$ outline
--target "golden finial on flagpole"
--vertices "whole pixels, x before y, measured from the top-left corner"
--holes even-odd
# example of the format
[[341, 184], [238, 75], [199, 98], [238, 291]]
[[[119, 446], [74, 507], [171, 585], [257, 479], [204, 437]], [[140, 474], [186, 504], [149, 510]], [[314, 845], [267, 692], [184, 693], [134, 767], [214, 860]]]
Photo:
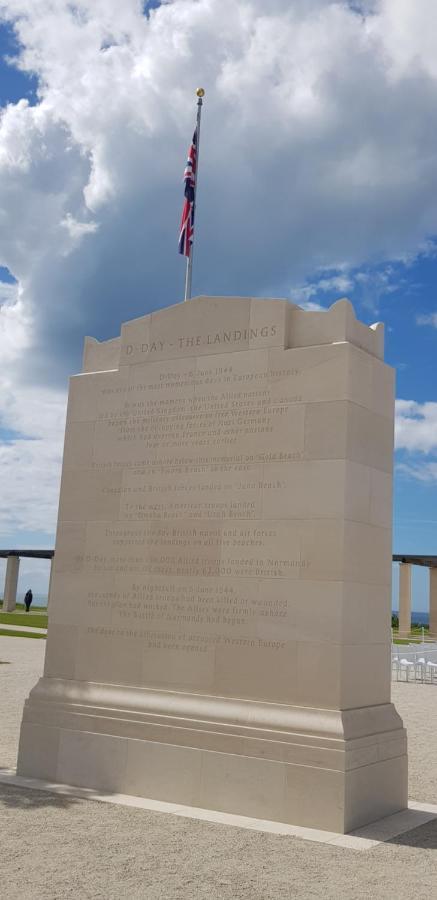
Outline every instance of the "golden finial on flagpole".
[[205, 94], [205, 90], [202, 88], [200, 87], [196, 89], [196, 94], [199, 98], [203, 98]]

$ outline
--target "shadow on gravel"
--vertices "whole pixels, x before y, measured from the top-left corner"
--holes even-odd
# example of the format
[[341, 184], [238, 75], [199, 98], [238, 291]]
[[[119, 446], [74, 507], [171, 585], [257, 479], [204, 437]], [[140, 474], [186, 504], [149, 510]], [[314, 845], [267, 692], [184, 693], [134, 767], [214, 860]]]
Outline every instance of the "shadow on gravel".
[[409, 831], [394, 837], [385, 842], [389, 844], [395, 844], [399, 846], [404, 846], [415, 847], [428, 850], [437, 850], [437, 817], [429, 822], [415, 828]]
[[53, 808], [66, 809], [83, 802], [82, 798], [51, 793], [47, 791], [33, 790], [26, 787], [16, 787], [0, 783], [0, 808], [17, 809], [31, 811], [49, 807]]

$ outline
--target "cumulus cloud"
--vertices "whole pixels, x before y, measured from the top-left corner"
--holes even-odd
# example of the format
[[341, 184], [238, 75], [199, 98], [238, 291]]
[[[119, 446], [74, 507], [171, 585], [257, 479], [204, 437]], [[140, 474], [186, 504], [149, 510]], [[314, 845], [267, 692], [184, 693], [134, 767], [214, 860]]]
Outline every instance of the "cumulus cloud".
[[406, 450], [410, 452], [417, 452], [428, 454], [437, 450], [437, 402], [418, 403], [414, 401], [399, 399], [396, 403], [396, 419], [395, 430], [396, 448]]
[[289, 293], [289, 284], [305, 285], [312, 272], [411, 254], [437, 227], [437, 153], [432, 123], [437, 93], [437, 76], [430, 38], [433, 12], [410, 0], [386, 0], [358, 5], [320, 0], [274, 0], [267, 5], [259, 0], [171, 0], [144, 14], [140, 0], [78, 0], [73, 4], [64, 0], [5, 0], [0, 5], [3, 20], [13, 23], [22, 48], [16, 64], [39, 79], [39, 102], [31, 107], [24, 101], [6, 108], [0, 127], [0, 259], [21, 282], [25, 306], [34, 311], [34, 342], [42, 351], [35, 363], [40, 380], [58, 380], [60, 372], [77, 364], [81, 335], [87, 331], [103, 338], [117, 333], [121, 320], [181, 298], [184, 268], [174, 249], [180, 208], [180, 176], [194, 118], [194, 87], [202, 81], [207, 89], [201, 150], [195, 290], [216, 293]]
[[[0, 18], [15, 29], [20, 48], [15, 64], [38, 81], [38, 97], [33, 106], [24, 99], [3, 109], [0, 122], [0, 262], [18, 279], [8, 298], [1, 294], [0, 351], [15, 355], [2, 386], [2, 424], [26, 436], [3, 446], [5, 466], [20, 452], [22, 475], [37, 463], [38, 440], [50, 447], [40, 469], [57, 467], [66, 374], [78, 369], [84, 333], [105, 339], [119, 333], [120, 322], [182, 298], [183, 262], [176, 253], [183, 165], [194, 122], [196, 85], [206, 87], [201, 149], [194, 286], [195, 292], [291, 296], [290, 285], [297, 285], [307, 309], [319, 307], [331, 289], [346, 294], [362, 270], [361, 293], [390, 292], [389, 260], [411, 258], [437, 230], [437, 152], [434, 123], [437, 94], [437, 67], [434, 46], [436, 8], [410, 0], [374, 0], [358, 4], [325, 0], [175, 0], [145, 5], [139, 0], [0, 0]], [[368, 273], [375, 263], [384, 274], [378, 286]], [[39, 397], [45, 434], [33, 410]], [[400, 433], [418, 425], [408, 414]], [[44, 511], [48, 522], [53, 513], [53, 503]]]
[[396, 400], [395, 439], [396, 450], [405, 451], [404, 457], [397, 465], [397, 471], [417, 480], [430, 483], [437, 482], [437, 402], [418, 403], [411, 400]]
[[[9, 397], [22, 406], [21, 418], [26, 427], [25, 436], [15, 437], [0, 443], [0, 476], [2, 487], [0, 509], [0, 538], [3, 546], [6, 537], [18, 532], [37, 533], [52, 542], [56, 524], [62, 445], [63, 428], [65, 417], [65, 398], [48, 391], [42, 393], [38, 391], [20, 391], [19, 397]], [[36, 408], [43, 421], [49, 424], [49, 428], [36, 424]]]
[[369, 32], [384, 42], [389, 53], [389, 62], [391, 78], [397, 78], [421, 71], [432, 77], [437, 79], [437, 62], [435, 50], [435, 37], [437, 26], [437, 9], [434, 3], [417, 3], [412, 0], [385, 0], [371, 4], [374, 15], [368, 21]]
[[353, 289], [353, 281], [349, 275], [344, 273], [333, 274], [329, 273], [315, 278], [311, 281], [291, 289], [290, 294], [292, 300], [303, 308], [309, 311], [320, 311], [325, 308], [319, 303], [311, 299], [316, 296], [320, 297], [321, 294], [330, 294], [334, 293], [338, 296], [344, 296]]
[[310, 280], [290, 290], [290, 295], [293, 300], [308, 310], [325, 308], [309, 298], [327, 295], [326, 299], [333, 300], [345, 295], [359, 302], [361, 306], [375, 314], [379, 312], [379, 305], [382, 298], [395, 293], [406, 286], [406, 278], [401, 272], [409, 263], [397, 261], [397, 263], [370, 268], [366, 267], [355, 269], [344, 265], [337, 271], [322, 271]]
[[21, 381], [19, 373], [25, 356], [31, 346], [32, 321], [27, 315], [17, 286], [2, 283], [0, 287], [0, 340], [2, 364], [0, 372], [0, 482], [1, 486], [0, 507], [0, 544], [10, 543], [10, 536], [16, 533], [39, 533], [51, 543], [56, 520], [66, 401], [65, 391]]
[[29, 322], [22, 299], [20, 298], [18, 285], [0, 282], [0, 340], [2, 367], [17, 359], [30, 343]]

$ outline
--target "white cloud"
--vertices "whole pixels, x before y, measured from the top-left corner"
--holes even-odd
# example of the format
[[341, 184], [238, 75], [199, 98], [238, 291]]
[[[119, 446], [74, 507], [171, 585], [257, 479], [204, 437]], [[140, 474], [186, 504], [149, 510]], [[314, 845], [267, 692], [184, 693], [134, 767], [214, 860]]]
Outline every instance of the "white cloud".
[[[350, 298], [359, 300], [361, 305], [374, 313], [379, 312], [379, 304], [382, 298], [395, 293], [402, 288], [406, 289], [407, 285], [405, 270], [411, 263], [411, 259], [406, 259], [381, 266], [371, 266], [355, 269], [344, 264], [336, 270], [321, 270], [310, 280], [290, 290], [291, 299], [295, 302], [310, 310], [315, 308], [324, 309], [318, 302], [310, 299], [325, 294], [331, 295], [334, 300], [346, 295]], [[423, 256], [422, 250], [418, 255]]]
[[31, 345], [31, 322], [27, 317], [15, 286], [7, 286], [8, 299], [0, 308], [0, 344], [2, 351], [2, 366], [0, 373], [0, 543], [16, 532], [37, 532], [51, 537], [55, 531], [66, 402], [65, 392], [53, 388], [30, 384], [21, 380], [19, 374], [19, 367], [21, 359]]
[[334, 292], [341, 296], [345, 295], [353, 289], [353, 282], [349, 275], [341, 273], [328, 276], [322, 275], [312, 281], [291, 289], [290, 292], [291, 300], [301, 306], [308, 311], [320, 311], [325, 308], [317, 302], [311, 300], [312, 297], [319, 296], [323, 293], [330, 293]]
[[437, 328], [437, 312], [419, 315], [416, 317], [416, 323], [419, 325], [430, 325], [435, 328]]
[[[55, 439], [42, 432], [39, 437], [33, 437], [31, 426], [26, 437], [0, 443], [0, 476], [2, 483], [2, 493], [0, 507], [0, 539], [3, 545], [6, 537], [18, 532], [38, 532], [53, 539], [56, 523], [61, 459], [62, 453], [62, 427]], [[38, 404], [46, 420], [53, 411], [53, 398], [38, 395]], [[27, 409], [36, 398], [27, 396], [21, 390], [20, 401]], [[61, 418], [65, 405], [59, 397], [57, 417]]]
[[85, 235], [94, 233], [99, 228], [98, 223], [93, 221], [87, 222], [78, 222], [69, 212], [67, 214], [60, 224], [67, 229], [69, 234], [72, 239], [78, 241]]
[[18, 285], [0, 282], [0, 342], [2, 366], [3, 372], [5, 366], [16, 360], [30, 344], [29, 325], [30, 321], [21, 298]]
[[[90, 293], [103, 293], [109, 281], [108, 262], [118, 245], [120, 269], [138, 266], [138, 281], [170, 303], [178, 296], [183, 275], [174, 247], [180, 203], [180, 174], [194, 116], [193, 89], [200, 79], [206, 86], [199, 201], [197, 270], [206, 290], [237, 292], [263, 291], [266, 285], [300, 283], [313, 269], [360, 265], [370, 259], [412, 254], [437, 226], [437, 154], [432, 126], [437, 81], [425, 16], [413, 0], [386, 0], [363, 7], [373, 13], [365, 18], [347, 4], [317, 0], [236, 3], [231, 0], [172, 0], [144, 17], [140, 0], [79, 0], [74, 5], [64, 0], [3, 0], [3, 16], [14, 21], [22, 45], [21, 68], [38, 74], [41, 102], [32, 108], [23, 101], [6, 109], [0, 132], [0, 208], [5, 211], [0, 236], [4, 262], [23, 283], [26, 303], [37, 307], [42, 340], [47, 338], [43, 315], [48, 311], [60, 333], [71, 335], [71, 319], [59, 301], [58, 284], [68, 284], [66, 307], [74, 297], [76, 321], [88, 332], [102, 317], [93, 314]], [[128, 298], [129, 310], [138, 314], [138, 300]], [[114, 299], [110, 300], [109, 315], [114, 318]], [[379, 290], [373, 281], [368, 292]]]
[[[21, 48], [18, 65], [38, 78], [39, 96], [34, 107], [23, 100], [4, 109], [0, 122], [0, 261], [20, 282], [3, 305], [0, 321], [0, 353], [15, 357], [2, 384], [1, 416], [35, 440], [3, 448], [3, 465], [10, 465], [16, 452], [22, 460], [20, 479], [29, 466], [56, 467], [64, 393], [55, 389], [67, 372], [77, 369], [83, 333], [106, 337], [119, 333], [120, 322], [181, 298], [184, 262], [176, 254], [183, 164], [194, 121], [194, 88], [202, 82], [206, 89], [202, 135], [194, 287], [202, 292], [239, 294], [288, 293], [287, 285], [298, 284], [302, 301], [318, 309], [330, 290], [348, 294], [351, 280], [369, 305], [396, 288], [388, 260], [410, 260], [437, 230], [437, 152], [434, 124], [437, 95], [437, 68], [434, 41], [437, 7], [411, 0], [376, 0], [358, 5], [322, 0], [244, 0], [170, 0], [144, 17], [140, 0], [1, 0], [0, 15], [15, 26]], [[401, 440], [418, 433], [418, 416], [405, 415], [400, 425]], [[7, 499], [12, 509], [14, 495], [24, 503], [28, 488], [19, 480]], [[38, 429], [37, 398], [49, 437]], [[377, 281], [368, 274], [379, 265]]]
[[430, 454], [437, 451], [437, 402], [418, 403], [414, 401], [399, 399], [396, 403], [395, 440], [397, 449], [402, 449], [414, 453]]
[[[421, 463], [400, 463], [396, 465], [396, 471], [413, 479], [430, 484], [437, 483], [437, 461], [433, 462]], [[430, 522], [427, 524], [437, 524]]]
[[370, 310], [377, 312], [382, 298], [399, 290], [405, 283], [405, 279], [399, 273], [397, 267], [389, 265], [379, 269], [368, 271], [358, 271], [355, 275], [355, 282], [360, 294], [361, 303]]
[[326, 308], [319, 303], [307, 300], [296, 300], [297, 304], [306, 311], [311, 312], [318, 312], [322, 311]]
[[383, 41], [387, 49], [389, 70], [392, 78], [400, 79], [408, 76], [413, 72], [422, 72], [437, 80], [437, 61], [435, 49], [435, 36], [437, 32], [437, 8], [434, 2], [422, 3], [412, 0], [383, 0], [373, 5], [376, 13], [368, 22], [369, 33]]
[[415, 401], [401, 399], [396, 401], [395, 432], [395, 445], [397, 450], [402, 451], [400, 458], [396, 465], [396, 471], [402, 475], [420, 482], [431, 484], [437, 483], [437, 402], [431, 402], [419, 403]]

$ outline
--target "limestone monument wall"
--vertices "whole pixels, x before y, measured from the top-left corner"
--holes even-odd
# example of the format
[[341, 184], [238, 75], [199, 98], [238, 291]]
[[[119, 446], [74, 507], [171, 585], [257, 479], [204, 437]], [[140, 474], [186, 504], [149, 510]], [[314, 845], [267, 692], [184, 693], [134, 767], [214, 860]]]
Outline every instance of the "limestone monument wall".
[[403, 808], [407, 805], [406, 733], [390, 699], [391, 513], [393, 430], [393, 371], [383, 363], [383, 327], [360, 324], [348, 300], [339, 301], [327, 312], [307, 312], [284, 300], [220, 297], [200, 297], [124, 324], [119, 339], [103, 343], [86, 338], [83, 373], [71, 379], [44, 675], [25, 703], [17, 773], [72, 784], [343, 832]]

